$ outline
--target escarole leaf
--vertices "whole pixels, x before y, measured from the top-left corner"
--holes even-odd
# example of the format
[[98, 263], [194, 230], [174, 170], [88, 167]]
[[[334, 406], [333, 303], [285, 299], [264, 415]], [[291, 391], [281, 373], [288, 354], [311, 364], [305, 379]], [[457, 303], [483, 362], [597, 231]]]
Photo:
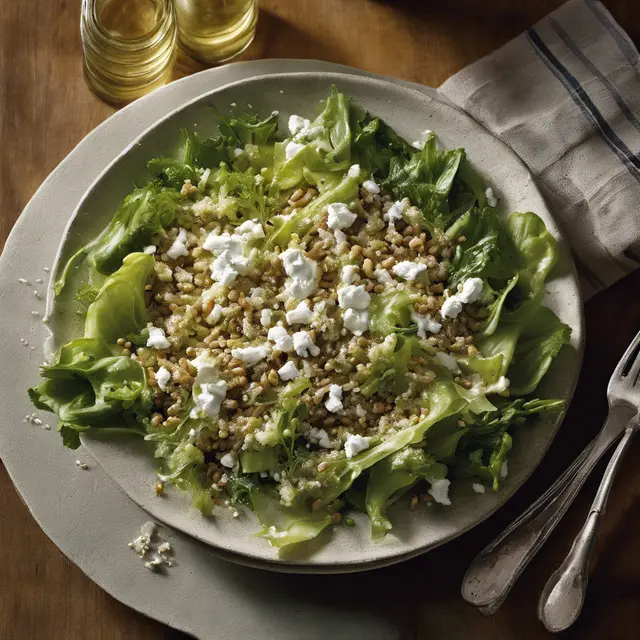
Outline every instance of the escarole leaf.
[[170, 454], [164, 457], [161, 470], [158, 476], [162, 481], [171, 483], [190, 494], [193, 506], [205, 515], [211, 515], [213, 504], [209, 488], [204, 486], [201, 477], [201, 469], [204, 462], [204, 453], [188, 441], [183, 441], [176, 446]]
[[406, 447], [377, 463], [370, 469], [365, 498], [366, 510], [371, 523], [371, 532], [374, 539], [384, 536], [393, 527], [386, 514], [387, 508], [420, 479], [425, 479], [431, 481], [445, 477], [447, 470], [445, 465], [438, 463], [421, 448]]
[[362, 109], [351, 106], [350, 121], [353, 139], [352, 146], [353, 162], [357, 162], [365, 171], [373, 173], [381, 179], [388, 177], [391, 159], [399, 155], [408, 160], [416, 151], [390, 127], [380, 119], [372, 116]]
[[287, 217], [275, 216], [269, 220], [271, 228], [267, 235], [266, 246], [269, 250], [276, 246], [286, 247], [294, 233], [302, 237], [319, 222], [320, 218], [324, 215], [327, 206], [332, 203], [341, 202], [348, 205], [354, 201], [358, 194], [359, 188], [360, 174], [345, 175], [335, 187], [327, 189], [304, 207], [296, 209], [294, 213]]
[[507, 220], [506, 231], [515, 250], [519, 275], [519, 279], [517, 285], [506, 301], [508, 311], [505, 315], [509, 321], [519, 321], [541, 305], [544, 293], [544, 283], [550, 271], [557, 261], [558, 253], [556, 240], [547, 229], [540, 217], [533, 213], [512, 213]]
[[121, 349], [97, 339], [79, 338], [65, 345], [59, 350], [50, 364], [41, 366], [41, 376], [45, 379], [39, 386], [29, 389], [29, 396], [37, 408], [57, 413], [65, 444], [77, 447], [80, 441], [68, 430], [85, 431], [92, 429], [107, 429], [111, 431], [136, 432], [144, 436], [144, 432], [138, 425], [141, 419], [147, 415], [151, 408], [149, 395], [146, 391], [146, 376], [143, 368], [138, 362], [120, 354]]
[[323, 531], [331, 522], [331, 515], [324, 509], [313, 511], [300, 507], [287, 507], [281, 504], [278, 498], [259, 488], [254, 488], [249, 495], [251, 505], [263, 529], [258, 535], [267, 539], [271, 546], [280, 549], [295, 544], [313, 539]]
[[509, 432], [524, 425], [533, 416], [544, 413], [553, 413], [563, 410], [564, 401], [551, 399], [542, 400], [538, 399], [528, 400], [520, 398], [513, 401], [504, 401], [494, 410], [475, 417], [474, 422], [469, 424], [460, 440], [457, 455], [460, 459], [455, 464], [456, 474], [476, 476], [490, 482], [494, 491], [498, 490], [505, 462], [512, 445], [512, 438]]
[[370, 356], [371, 365], [360, 373], [359, 378], [361, 395], [368, 398], [377, 392], [391, 393], [398, 395], [406, 391], [408, 384], [407, 378], [408, 366], [412, 353], [412, 349], [415, 339], [398, 336], [392, 334], [386, 338], [384, 342], [371, 350]]
[[388, 177], [381, 184], [397, 198], [409, 198], [422, 212], [421, 225], [433, 234], [438, 230], [444, 230], [458, 214], [452, 214], [448, 200], [461, 162], [465, 156], [464, 149], [448, 150], [438, 150], [436, 146], [436, 137], [432, 133], [427, 136], [423, 149], [414, 153], [410, 157], [396, 156], [390, 160]]
[[370, 307], [370, 330], [373, 335], [382, 338], [410, 327], [413, 304], [420, 296], [416, 293], [412, 293], [406, 290], [394, 290], [373, 296]]
[[[343, 172], [349, 168], [351, 153], [351, 131], [349, 121], [349, 99], [334, 87], [331, 94], [325, 103], [322, 112], [309, 126], [283, 142], [276, 143], [274, 150], [274, 175], [270, 190], [271, 195], [276, 195], [281, 191], [295, 187], [302, 182], [306, 171], [319, 172]], [[295, 146], [295, 154], [287, 156], [287, 149], [290, 144]]]
[[571, 330], [566, 324], [562, 323], [552, 311], [545, 307], [540, 307], [527, 323], [524, 328], [514, 351], [512, 364], [507, 371], [507, 375], [511, 382], [510, 390], [512, 395], [528, 395], [534, 391], [562, 346], [570, 342]]
[[88, 308], [85, 325], [85, 338], [98, 338], [107, 343], [115, 343], [117, 339], [139, 331], [144, 327], [146, 318], [145, 291], [144, 287], [154, 269], [154, 257], [143, 253], [132, 253], [127, 256], [118, 270], [106, 279], [95, 300]]
[[151, 242], [152, 237], [170, 226], [174, 221], [177, 204], [178, 194], [175, 190], [162, 188], [153, 182], [142, 189], [137, 189], [126, 198], [107, 227], [98, 238], [81, 249], [69, 260], [54, 288], [56, 294], [60, 293], [71, 270], [78, 267], [86, 259], [91, 271], [95, 270], [98, 274], [109, 275], [120, 267], [124, 258], [130, 253], [140, 251]]

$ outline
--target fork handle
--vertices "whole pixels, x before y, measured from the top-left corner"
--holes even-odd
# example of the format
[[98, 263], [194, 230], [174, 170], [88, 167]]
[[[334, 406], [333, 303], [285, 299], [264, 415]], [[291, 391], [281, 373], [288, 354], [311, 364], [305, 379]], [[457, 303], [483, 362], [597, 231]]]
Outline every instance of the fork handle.
[[579, 458], [567, 471], [563, 477], [494, 541], [481, 551], [471, 564], [462, 582], [462, 597], [470, 604], [479, 607], [483, 614], [496, 613], [518, 578], [552, 532], [573, 501], [596, 464], [622, 432], [629, 421], [636, 413], [636, 409], [622, 405], [612, 407], [598, 436], [588, 445]]
[[574, 623], [583, 607], [588, 579], [588, 568], [598, 534], [600, 524], [614, 479], [621, 462], [635, 432], [635, 428], [627, 428], [608, 465], [584, 526], [576, 538], [567, 556], [561, 565], [552, 575], [542, 591], [538, 608], [538, 616], [548, 631], [555, 632], [562, 631]]

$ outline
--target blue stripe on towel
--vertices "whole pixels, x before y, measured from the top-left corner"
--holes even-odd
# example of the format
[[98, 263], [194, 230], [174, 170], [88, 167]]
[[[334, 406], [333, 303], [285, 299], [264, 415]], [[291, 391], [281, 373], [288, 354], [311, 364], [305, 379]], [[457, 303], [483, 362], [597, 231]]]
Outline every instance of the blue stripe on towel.
[[608, 89], [622, 113], [635, 129], [640, 132], [640, 122], [631, 111], [624, 99], [615, 86], [596, 66], [592, 61], [588, 59], [558, 22], [552, 18], [549, 18], [549, 23], [567, 47], [584, 66]]
[[638, 52], [635, 46], [629, 39], [626, 33], [618, 28], [616, 24], [612, 22], [607, 11], [602, 7], [601, 3], [593, 0], [586, 0], [586, 5], [603, 25], [617, 43], [619, 49], [627, 59], [631, 65], [635, 67], [638, 63]]
[[530, 29], [526, 32], [527, 38], [535, 52], [564, 86], [573, 100], [610, 148], [618, 157], [633, 177], [640, 183], [640, 160], [628, 148], [611, 128], [576, 78], [564, 67], [548, 48], [534, 29]]

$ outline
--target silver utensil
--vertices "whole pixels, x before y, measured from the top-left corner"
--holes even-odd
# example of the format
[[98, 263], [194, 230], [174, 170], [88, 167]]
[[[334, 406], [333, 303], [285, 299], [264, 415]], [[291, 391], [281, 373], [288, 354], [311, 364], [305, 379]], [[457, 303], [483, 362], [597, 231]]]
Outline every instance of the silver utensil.
[[[615, 370], [608, 387], [609, 414], [599, 434], [584, 450], [576, 460], [552, 486], [499, 536], [482, 551], [471, 564], [463, 580], [461, 592], [465, 601], [479, 608], [482, 614], [489, 615], [495, 613], [504, 601], [517, 579], [547, 539], [571, 504], [598, 461], [626, 429], [633, 417], [637, 414], [640, 401], [640, 386], [637, 381], [640, 376], [640, 332], [631, 343]], [[589, 525], [590, 536], [586, 536], [590, 542], [595, 535], [599, 518], [594, 517], [597, 526]], [[559, 601], [558, 596], [560, 592], [552, 588], [555, 604]], [[601, 510], [606, 502], [608, 490], [602, 496]], [[554, 603], [548, 610], [558, 611]], [[586, 554], [587, 563], [591, 554]], [[621, 452], [615, 459], [621, 459]], [[582, 546], [578, 545], [583, 556]]]

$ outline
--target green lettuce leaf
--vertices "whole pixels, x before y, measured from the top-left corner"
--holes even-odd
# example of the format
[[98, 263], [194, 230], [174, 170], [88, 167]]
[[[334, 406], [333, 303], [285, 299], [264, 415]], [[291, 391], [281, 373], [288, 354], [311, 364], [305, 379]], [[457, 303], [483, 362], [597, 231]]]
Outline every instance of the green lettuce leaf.
[[65, 444], [77, 448], [79, 440], [70, 430], [80, 432], [92, 429], [104, 429], [112, 431], [134, 432], [144, 435], [144, 431], [140, 426], [151, 410], [150, 393], [146, 386], [146, 376], [143, 368], [138, 362], [120, 354], [121, 349], [94, 338], [79, 338], [61, 347], [51, 363], [41, 367], [41, 375], [44, 379], [40, 385], [29, 389], [29, 396], [37, 408], [55, 413], [59, 420], [59, 425]]
[[97, 338], [108, 343], [115, 343], [117, 339], [140, 331], [146, 323], [145, 286], [153, 270], [155, 261], [153, 256], [142, 253], [132, 253], [124, 258], [122, 265], [117, 271], [106, 279], [95, 300], [88, 308], [85, 325], [85, 338]]
[[507, 372], [507, 376], [511, 382], [510, 390], [512, 395], [522, 396], [530, 394], [534, 391], [563, 345], [570, 342], [571, 330], [566, 324], [562, 323], [552, 311], [545, 307], [540, 307], [532, 317], [528, 319], [513, 353], [513, 360]]
[[371, 364], [367, 369], [362, 371], [358, 378], [361, 394], [368, 399], [377, 392], [399, 395], [408, 389], [407, 375], [409, 362], [411, 358], [414, 339], [398, 336], [391, 334], [385, 341], [370, 352]]
[[[373, 296], [370, 306], [370, 330], [372, 335], [382, 338], [400, 331], [404, 332], [411, 327], [411, 316], [413, 309], [413, 304], [419, 297], [418, 293], [413, 294], [405, 290], [392, 290]], [[415, 326], [412, 331], [416, 331]]]
[[370, 470], [366, 493], [366, 510], [370, 520], [372, 537], [377, 540], [391, 530], [392, 526], [386, 514], [388, 507], [420, 479], [425, 479], [431, 481], [445, 477], [447, 470], [446, 466], [438, 463], [421, 449], [412, 447], [406, 447], [376, 463]]
[[276, 246], [286, 247], [294, 233], [302, 237], [311, 229], [318, 224], [321, 217], [325, 214], [327, 206], [332, 203], [341, 202], [348, 205], [353, 202], [358, 195], [360, 176], [350, 175], [345, 175], [335, 187], [328, 189], [316, 197], [307, 205], [298, 209], [286, 219], [281, 216], [274, 216], [270, 221], [271, 229], [267, 235], [266, 247], [270, 249]]
[[394, 157], [401, 156], [408, 160], [416, 151], [390, 127], [380, 119], [372, 116], [362, 109], [351, 106], [350, 123], [353, 139], [352, 146], [353, 162], [357, 162], [365, 171], [373, 173], [378, 177], [383, 179], [388, 176], [390, 163]]
[[109, 275], [120, 267], [125, 256], [133, 252], [140, 251], [151, 242], [153, 236], [162, 232], [174, 222], [178, 196], [177, 191], [160, 187], [153, 183], [135, 191], [126, 198], [107, 227], [98, 238], [79, 250], [68, 262], [61, 277], [55, 285], [54, 289], [56, 294], [60, 293], [71, 270], [78, 267], [86, 258], [90, 268], [90, 275], [95, 270], [98, 274]]
[[416, 152], [409, 158], [397, 156], [391, 159], [388, 176], [381, 185], [398, 199], [408, 197], [422, 212], [421, 225], [432, 234], [447, 227], [458, 213], [452, 214], [449, 203], [449, 197], [461, 162], [465, 156], [464, 149], [448, 150], [438, 150], [436, 146], [436, 138], [434, 134], [429, 134], [422, 150]]
[[263, 529], [258, 535], [267, 539], [272, 546], [281, 549], [288, 546], [313, 539], [323, 531], [331, 522], [331, 515], [324, 509], [313, 511], [300, 507], [287, 507], [281, 504], [277, 497], [260, 488], [255, 488], [250, 493], [250, 500], [252, 508]]

